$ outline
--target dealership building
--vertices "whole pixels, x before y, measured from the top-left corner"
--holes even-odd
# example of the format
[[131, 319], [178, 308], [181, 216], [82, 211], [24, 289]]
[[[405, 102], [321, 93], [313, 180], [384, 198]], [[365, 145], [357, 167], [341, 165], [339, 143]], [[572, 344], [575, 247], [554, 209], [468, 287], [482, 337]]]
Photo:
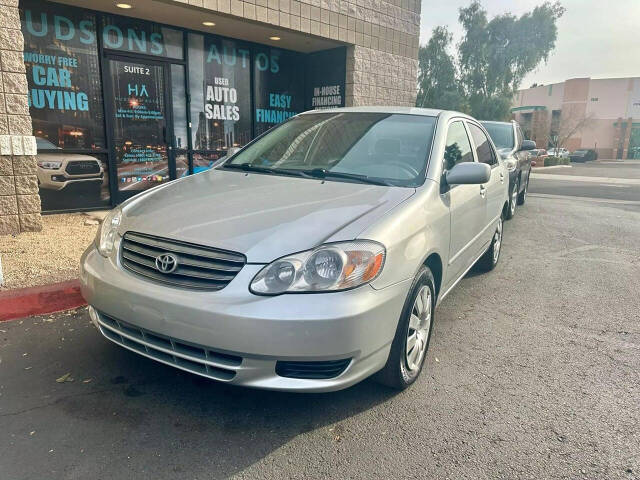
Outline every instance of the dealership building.
[[556, 135], [566, 140], [562, 146], [571, 151], [579, 149], [593, 149], [597, 151], [599, 158], [618, 159], [640, 158], [640, 76], [629, 78], [608, 78], [604, 79], [576, 78], [560, 83], [536, 86], [522, 90], [517, 93], [512, 111], [514, 117], [522, 126], [526, 136], [536, 141], [538, 148], [548, 148]]
[[57, 3], [40, 0], [0, 0], [0, 235], [41, 229], [41, 212], [108, 208], [145, 189], [207, 169], [231, 148], [240, 147], [273, 126], [304, 110], [342, 106], [383, 105], [411, 106], [415, 104], [420, 13], [420, 0], [68, 0]]

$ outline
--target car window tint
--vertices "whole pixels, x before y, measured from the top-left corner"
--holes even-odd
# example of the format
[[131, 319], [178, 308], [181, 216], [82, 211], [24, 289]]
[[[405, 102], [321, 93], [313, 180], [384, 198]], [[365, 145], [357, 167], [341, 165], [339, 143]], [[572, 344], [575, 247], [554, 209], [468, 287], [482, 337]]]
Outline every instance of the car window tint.
[[473, 158], [471, 146], [464, 126], [461, 121], [456, 121], [451, 124], [448, 129], [444, 157], [445, 165], [445, 169], [449, 170], [458, 163], [467, 162], [473, 162]]
[[497, 163], [492, 146], [484, 132], [476, 125], [468, 123], [469, 129], [475, 144], [478, 162], [493, 165]]

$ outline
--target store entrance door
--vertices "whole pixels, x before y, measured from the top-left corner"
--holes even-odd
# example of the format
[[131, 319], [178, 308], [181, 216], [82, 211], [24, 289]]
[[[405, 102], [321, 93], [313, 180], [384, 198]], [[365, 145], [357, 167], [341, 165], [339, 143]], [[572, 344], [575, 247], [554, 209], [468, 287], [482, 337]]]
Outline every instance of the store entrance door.
[[142, 191], [166, 182], [175, 178], [175, 165], [171, 159], [169, 141], [171, 134], [170, 82], [168, 75], [168, 66], [160, 62], [134, 60], [110, 56], [107, 63], [109, 83], [107, 90], [107, 126], [111, 128], [112, 162], [115, 180], [112, 185], [118, 203]]

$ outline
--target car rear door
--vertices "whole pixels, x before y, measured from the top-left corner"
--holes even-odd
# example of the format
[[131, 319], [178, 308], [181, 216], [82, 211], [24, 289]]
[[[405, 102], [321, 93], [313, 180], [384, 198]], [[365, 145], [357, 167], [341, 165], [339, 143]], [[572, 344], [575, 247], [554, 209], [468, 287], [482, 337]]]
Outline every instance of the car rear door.
[[[501, 214], [505, 195], [505, 182], [508, 183], [508, 178], [499, 163], [497, 158], [497, 154], [483, 129], [478, 125], [472, 122], [467, 122], [476, 153], [477, 162], [488, 164], [491, 168], [491, 176], [489, 181], [486, 185], [486, 226], [492, 225]], [[486, 242], [490, 241], [493, 234], [493, 229], [487, 229], [484, 236]]]
[[[446, 282], [447, 286], [456, 280], [472, 263], [479, 255], [483, 240], [482, 233], [486, 225], [486, 185], [456, 185], [448, 186], [443, 181], [444, 188], [441, 194], [442, 200], [449, 205], [451, 230], [449, 256]], [[462, 119], [455, 119], [449, 123], [448, 127], [444, 157], [444, 174], [458, 163], [476, 161], [465, 123]]]

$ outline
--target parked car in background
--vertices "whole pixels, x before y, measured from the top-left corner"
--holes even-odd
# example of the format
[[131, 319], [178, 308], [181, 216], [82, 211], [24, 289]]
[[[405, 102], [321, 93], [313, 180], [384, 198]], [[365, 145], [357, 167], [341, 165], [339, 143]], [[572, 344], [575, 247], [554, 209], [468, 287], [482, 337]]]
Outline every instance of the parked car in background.
[[420, 374], [429, 344], [436, 306], [475, 264], [487, 272], [498, 264], [502, 242], [503, 215], [508, 205], [507, 172], [486, 132], [474, 118], [455, 112], [399, 107], [361, 107], [307, 112], [293, 117], [247, 145], [218, 167], [155, 188], [131, 198], [105, 216], [95, 241], [82, 256], [80, 281], [93, 323], [106, 338], [145, 357], [218, 381], [259, 388], [294, 391], [325, 391], [343, 389], [377, 372], [380, 382], [399, 389], [408, 387]]
[[39, 187], [47, 190], [60, 191], [72, 184], [82, 184], [86, 186], [94, 186], [98, 193], [102, 186], [104, 175], [104, 168], [101, 162], [93, 156], [82, 154], [47, 152], [40, 152], [40, 150], [61, 150], [56, 145], [45, 139], [36, 136], [37, 154], [37, 175]]
[[569, 151], [565, 148], [552, 148], [548, 150], [548, 155], [551, 156], [561, 158], [569, 158]]
[[597, 160], [598, 156], [596, 151], [592, 149], [581, 149], [575, 151], [568, 156], [572, 162], [584, 162]]
[[507, 122], [481, 121], [482, 124], [488, 132], [505, 163], [509, 174], [509, 207], [504, 218], [511, 219], [515, 214], [517, 205], [523, 205], [526, 200], [531, 169], [531, 156], [530, 151], [535, 148], [535, 142], [525, 139], [519, 124], [515, 121]]

